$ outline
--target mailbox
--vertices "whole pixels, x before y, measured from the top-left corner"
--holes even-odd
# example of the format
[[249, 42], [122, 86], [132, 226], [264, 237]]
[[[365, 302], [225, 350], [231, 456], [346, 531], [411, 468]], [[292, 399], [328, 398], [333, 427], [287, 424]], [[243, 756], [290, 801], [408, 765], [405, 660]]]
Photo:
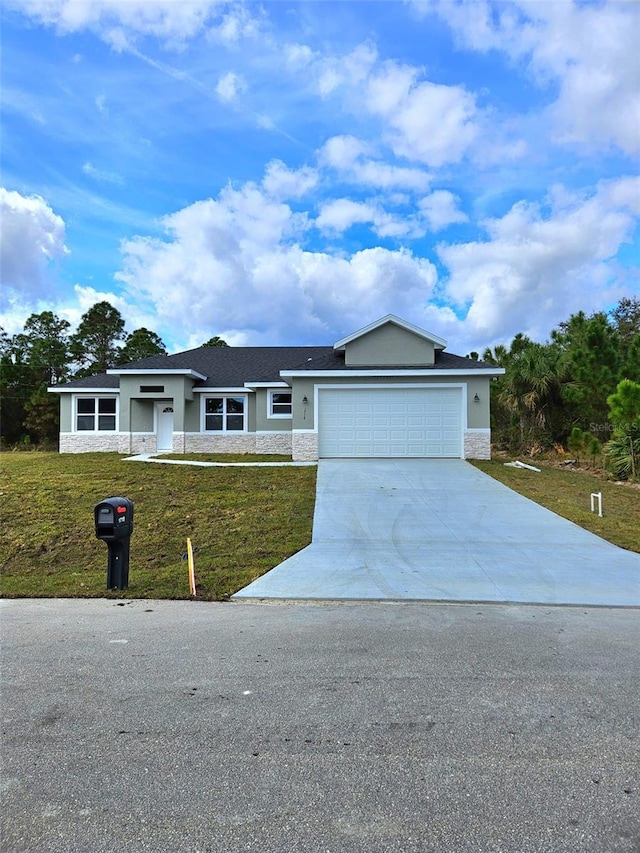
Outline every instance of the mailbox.
[[107, 541], [129, 537], [133, 530], [133, 504], [131, 500], [121, 497], [112, 497], [105, 499], [96, 505], [94, 512], [96, 537], [102, 540]]
[[105, 499], [96, 505], [94, 509], [95, 534], [97, 538], [108, 543], [107, 589], [125, 589], [128, 585], [130, 542], [130, 537], [133, 530], [133, 501], [123, 497], [111, 497]]

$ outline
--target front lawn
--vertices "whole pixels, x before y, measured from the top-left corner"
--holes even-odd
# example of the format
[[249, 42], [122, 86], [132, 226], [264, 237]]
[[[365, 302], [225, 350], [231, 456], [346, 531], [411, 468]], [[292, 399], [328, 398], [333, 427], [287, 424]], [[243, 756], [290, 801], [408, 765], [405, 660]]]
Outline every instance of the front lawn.
[[[533, 461], [534, 466], [541, 468], [540, 473], [523, 469], [508, 467], [500, 460], [483, 461], [469, 460], [478, 468], [523, 495], [614, 544], [632, 551], [640, 552], [640, 491], [632, 486], [623, 484], [619, 485], [590, 474], [565, 468], [559, 468], [544, 462]], [[590, 511], [590, 494], [602, 492], [603, 518]]]
[[[195, 569], [198, 598], [220, 601], [310, 543], [315, 493], [316, 467], [236, 468], [210, 468], [125, 462], [116, 454], [15, 453], [2, 454], [0, 489], [3, 521], [0, 532], [0, 596], [78, 597], [189, 598], [186, 540], [190, 536], [195, 553]], [[106, 589], [107, 546], [94, 535], [93, 508], [103, 497], [126, 496], [134, 502], [134, 530], [132, 539], [128, 590], [109, 594]]]

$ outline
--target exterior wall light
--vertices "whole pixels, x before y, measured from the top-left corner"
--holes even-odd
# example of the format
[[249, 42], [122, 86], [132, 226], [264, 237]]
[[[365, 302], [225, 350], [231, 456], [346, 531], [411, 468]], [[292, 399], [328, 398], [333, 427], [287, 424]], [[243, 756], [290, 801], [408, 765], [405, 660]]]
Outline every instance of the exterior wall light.
[[308, 399], [306, 395], [305, 395], [302, 400], [303, 405], [308, 405]]
[[476, 393], [474, 397], [474, 402], [479, 404], [480, 400], [478, 393]]

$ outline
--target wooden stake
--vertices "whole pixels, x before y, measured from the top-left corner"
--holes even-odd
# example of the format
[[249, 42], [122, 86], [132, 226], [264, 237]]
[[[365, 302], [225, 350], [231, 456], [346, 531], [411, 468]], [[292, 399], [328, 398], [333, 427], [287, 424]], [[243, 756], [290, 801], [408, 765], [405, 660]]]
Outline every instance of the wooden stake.
[[190, 538], [187, 538], [187, 550], [188, 562], [189, 578], [190, 594], [195, 598], [197, 594], [196, 591], [195, 576], [194, 561], [192, 544]]

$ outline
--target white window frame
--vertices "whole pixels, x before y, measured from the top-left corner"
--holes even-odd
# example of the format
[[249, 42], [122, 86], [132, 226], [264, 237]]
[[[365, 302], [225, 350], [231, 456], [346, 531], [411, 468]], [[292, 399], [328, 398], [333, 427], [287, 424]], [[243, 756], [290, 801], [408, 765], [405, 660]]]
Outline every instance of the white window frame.
[[[201, 432], [211, 435], [221, 434], [232, 435], [244, 434], [248, 432], [248, 395], [244, 393], [236, 393], [235, 392], [209, 392], [202, 395], [201, 410]], [[221, 414], [223, 418], [223, 429], [219, 430], [211, 430], [206, 428], [206, 403], [208, 399], [223, 399], [223, 412]], [[226, 409], [226, 400], [230, 398], [243, 400], [243, 426], [242, 430], [226, 430], [226, 418], [230, 415], [236, 415], [239, 413], [228, 413]]]
[[[72, 432], [80, 434], [90, 434], [105, 433], [114, 434], [119, 431], [119, 395], [111, 394], [94, 393], [90, 394], [73, 395], [72, 418]], [[115, 414], [109, 413], [109, 415], [115, 417], [115, 425], [113, 430], [99, 429], [99, 400], [111, 400], [115, 400]], [[93, 416], [94, 420], [94, 428], [91, 430], [78, 428], [78, 418], [79, 414], [86, 414], [78, 412], [78, 402], [90, 399], [95, 401]]]
[[[276, 388], [268, 390], [267, 401], [267, 419], [291, 419], [293, 414], [293, 404], [292, 389], [288, 387], [286, 388]], [[273, 412], [273, 396], [277, 394], [288, 394], [291, 398], [291, 411], [287, 414]]]

